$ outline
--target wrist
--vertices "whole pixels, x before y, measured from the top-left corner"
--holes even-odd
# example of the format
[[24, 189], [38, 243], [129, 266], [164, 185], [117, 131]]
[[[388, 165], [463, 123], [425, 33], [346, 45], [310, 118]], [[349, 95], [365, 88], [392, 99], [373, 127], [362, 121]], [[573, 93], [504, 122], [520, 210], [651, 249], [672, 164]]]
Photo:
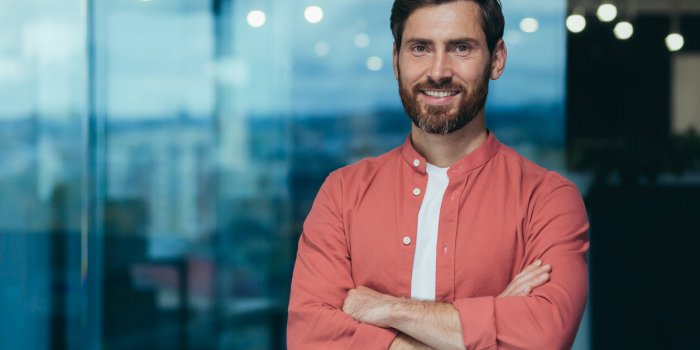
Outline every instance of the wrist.
[[392, 328], [399, 329], [403, 328], [402, 325], [406, 322], [408, 317], [410, 317], [410, 312], [407, 310], [410, 308], [410, 304], [412, 300], [404, 298], [395, 298], [392, 302], [388, 304], [389, 309], [387, 313], [388, 317], [387, 321]]

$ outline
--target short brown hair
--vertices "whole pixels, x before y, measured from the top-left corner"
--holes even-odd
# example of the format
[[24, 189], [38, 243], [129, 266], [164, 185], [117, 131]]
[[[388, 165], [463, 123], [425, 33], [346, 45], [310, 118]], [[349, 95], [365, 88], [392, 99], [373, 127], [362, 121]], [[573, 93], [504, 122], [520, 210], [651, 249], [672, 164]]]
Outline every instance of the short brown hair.
[[[489, 51], [492, 53], [498, 41], [503, 37], [505, 21], [500, 0], [467, 0], [477, 3], [481, 10], [482, 28], [485, 34]], [[434, 6], [457, 1], [466, 1], [464, 0], [395, 0], [391, 10], [390, 25], [397, 49], [400, 49], [401, 42], [405, 24], [409, 16], [418, 9], [428, 6]]]

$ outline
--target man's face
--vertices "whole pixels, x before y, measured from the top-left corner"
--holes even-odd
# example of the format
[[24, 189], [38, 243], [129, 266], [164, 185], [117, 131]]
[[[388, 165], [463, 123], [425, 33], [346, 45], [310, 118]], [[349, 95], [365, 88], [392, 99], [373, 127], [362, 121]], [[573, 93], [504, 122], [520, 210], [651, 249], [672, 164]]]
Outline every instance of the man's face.
[[[420, 8], [410, 15], [405, 24], [400, 50], [394, 53], [394, 67], [404, 108], [416, 126], [428, 133], [444, 135], [460, 129], [470, 122], [482, 111], [487, 97], [489, 78], [497, 79], [503, 69], [502, 65], [494, 68], [481, 23], [479, 5], [470, 1], [456, 1], [451, 3]], [[499, 43], [496, 50], [504, 47]], [[501, 63], [497, 58], [497, 66]]]

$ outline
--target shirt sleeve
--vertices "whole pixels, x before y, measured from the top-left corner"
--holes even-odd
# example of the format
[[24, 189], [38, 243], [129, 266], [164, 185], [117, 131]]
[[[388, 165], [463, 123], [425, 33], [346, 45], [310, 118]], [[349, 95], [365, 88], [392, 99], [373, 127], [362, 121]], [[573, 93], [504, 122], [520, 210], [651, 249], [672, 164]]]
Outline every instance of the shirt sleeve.
[[584, 204], [578, 191], [573, 184], [566, 182], [557, 186], [542, 197], [534, 196], [526, 228], [526, 266], [539, 258], [552, 266], [549, 282], [534, 289], [530, 296], [497, 298], [492, 296], [458, 299], [453, 304], [459, 312], [465, 346], [470, 350], [487, 349], [567, 349], [571, 347], [586, 304], [588, 284], [587, 259], [586, 255], [589, 245], [588, 231], [589, 225]]
[[332, 173], [322, 186], [306, 219], [300, 239], [291, 287], [287, 331], [287, 344], [289, 350], [304, 349], [388, 349], [396, 335], [396, 331], [357, 322], [342, 311], [342, 306], [349, 289], [355, 287], [352, 278], [349, 251], [342, 218], [342, 183], [338, 174]]

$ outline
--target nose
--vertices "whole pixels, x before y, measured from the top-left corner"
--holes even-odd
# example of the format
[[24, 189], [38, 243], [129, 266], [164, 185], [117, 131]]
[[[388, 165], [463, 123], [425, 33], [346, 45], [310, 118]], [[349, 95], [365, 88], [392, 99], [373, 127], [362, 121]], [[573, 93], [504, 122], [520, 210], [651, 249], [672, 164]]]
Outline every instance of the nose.
[[429, 79], [437, 83], [442, 83], [448, 81], [452, 79], [453, 72], [451, 66], [448, 55], [443, 52], [438, 52], [433, 56], [433, 60], [431, 68], [428, 75]]

